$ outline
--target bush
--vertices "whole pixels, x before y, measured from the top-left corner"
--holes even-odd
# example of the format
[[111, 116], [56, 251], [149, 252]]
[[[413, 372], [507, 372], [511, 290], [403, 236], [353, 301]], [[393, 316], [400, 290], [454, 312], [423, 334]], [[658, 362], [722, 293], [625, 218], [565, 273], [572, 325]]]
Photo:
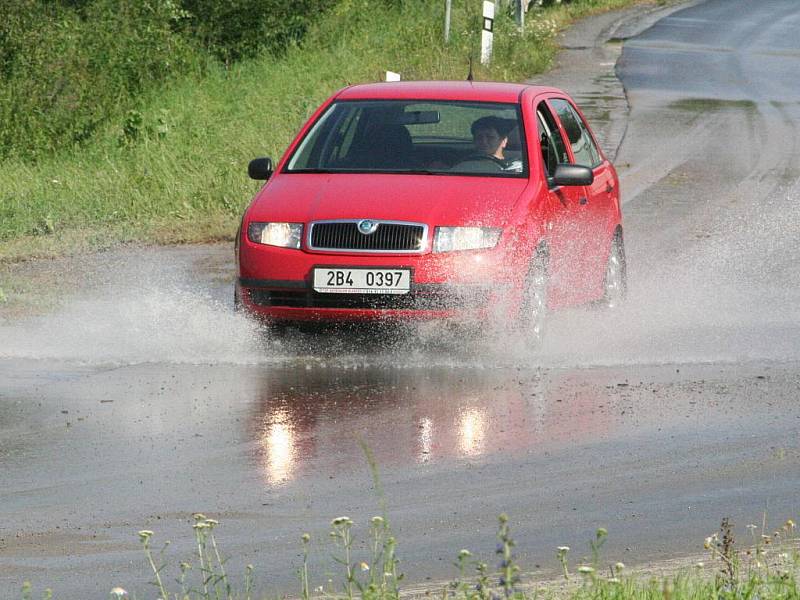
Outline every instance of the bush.
[[0, 21], [0, 140], [0, 159], [14, 155], [31, 161], [84, 142], [113, 117], [138, 109], [139, 96], [145, 91], [207, 65], [210, 55], [226, 63], [266, 51], [279, 55], [299, 41], [320, 10], [316, 0], [66, 0], [3, 0], [3, 17]]
[[171, 0], [157, 0], [146, 3], [135, 0], [96, 0], [90, 3], [59, 4], [42, 0], [6, 0], [6, 13], [0, 24], [0, 123], [0, 158], [13, 154], [34, 159], [43, 154], [66, 148], [89, 138], [108, 118], [122, 107], [131, 106], [142, 91], [185, 71], [196, 59], [190, 45], [171, 30], [183, 13]]
[[286, 48], [302, 38], [314, 18], [320, 11], [320, 3], [316, 0], [230, 0], [226, 2], [218, 0], [184, 0], [182, 4], [188, 13], [188, 31], [205, 48], [227, 64], [245, 57], [252, 57], [265, 50], [277, 55], [283, 54]]

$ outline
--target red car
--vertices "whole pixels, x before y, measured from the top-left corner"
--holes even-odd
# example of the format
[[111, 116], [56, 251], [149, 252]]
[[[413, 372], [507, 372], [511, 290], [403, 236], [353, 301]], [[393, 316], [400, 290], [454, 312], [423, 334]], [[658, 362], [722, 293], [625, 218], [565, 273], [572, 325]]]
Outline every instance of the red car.
[[599, 147], [580, 110], [565, 92], [552, 88], [489, 82], [399, 82], [355, 85], [335, 93], [310, 117], [275, 168], [269, 158], [254, 159], [248, 169], [252, 179], [268, 180], [245, 211], [236, 244], [238, 271], [235, 296], [237, 306], [270, 322], [441, 319], [514, 322], [535, 342], [540, 338], [546, 310], [600, 300], [612, 306], [625, 296], [626, 275], [617, 172]]

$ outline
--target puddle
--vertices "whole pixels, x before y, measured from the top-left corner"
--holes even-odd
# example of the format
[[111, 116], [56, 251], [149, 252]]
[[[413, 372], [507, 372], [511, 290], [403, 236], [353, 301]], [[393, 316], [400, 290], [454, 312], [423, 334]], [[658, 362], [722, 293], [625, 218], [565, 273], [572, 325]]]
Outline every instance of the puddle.
[[670, 103], [669, 108], [673, 109], [690, 111], [695, 112], [702, 112], [728, 110], [744, 110], [749, 112], [753, 112], [757, 110], [757, 104], [751, 100], [733, 100], [714, 98], [685, 98]]

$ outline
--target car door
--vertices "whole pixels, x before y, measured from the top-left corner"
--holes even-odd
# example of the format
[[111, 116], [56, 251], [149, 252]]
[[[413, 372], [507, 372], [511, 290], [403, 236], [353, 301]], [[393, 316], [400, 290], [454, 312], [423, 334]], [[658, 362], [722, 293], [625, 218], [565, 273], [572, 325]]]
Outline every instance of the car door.
[[573, 163], [592, 168], [594, 176], [593, 184], [584, 188], [584, 200], [577, 218], [580, 223], [581, 234], [584, 239], [580, 264], [582, 275], [582, 290], [578, 293], [586, 300], [593, 299], [602, 285], [612, 232], [610, 225], [613, 221], [616, 193], [616, 179], [610, 163], [601, 153], [583, 117], [571, 101], [564, 97], [551, 97], [549, 101], [564, 134]]
[[585, 252], [585, 239], [581, 233], [586, 193], [584, 186], [557, 186], [550, 180], [558, 164], [572, 162], [564, 136], [551, 108], [544, 99], [539, 99], [534, 102], [538, 136], [544, 175], [548, 180], [548, 199], [551, 217], [546, 225], [549, 250], [549, 304], [554, 307], [571, 304], [581, 301], [576, 292], [581, 286], [581, 258]]

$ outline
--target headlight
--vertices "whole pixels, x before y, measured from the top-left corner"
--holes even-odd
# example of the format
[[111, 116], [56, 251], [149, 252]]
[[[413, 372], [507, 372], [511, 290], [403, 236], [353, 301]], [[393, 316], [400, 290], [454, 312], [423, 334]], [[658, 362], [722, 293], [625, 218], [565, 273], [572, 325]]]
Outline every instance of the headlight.
[[466, 227], [436, 227], [433, 248], [433, 252], [441, 252], [467, 250], [493, 248], [497, 243], [502, 232], [501, 228]]
[[261, 244], [282, 247], [299, 249], [301, 244], [303, 225], [296, 223], [264, 223], [254, 222], [249, 224], [248, 229], [248, 238], [251, 242]]

